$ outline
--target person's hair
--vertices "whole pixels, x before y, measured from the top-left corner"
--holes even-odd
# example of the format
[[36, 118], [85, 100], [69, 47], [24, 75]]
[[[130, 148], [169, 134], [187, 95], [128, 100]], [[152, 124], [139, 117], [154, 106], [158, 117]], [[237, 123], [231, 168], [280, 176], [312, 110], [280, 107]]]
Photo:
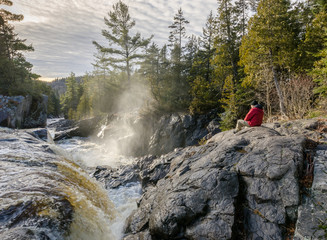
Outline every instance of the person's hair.
[[258, 102], [255, 100], [253, 100], [251, 103], [251, 105], [255, 105], [253, 106], [258, 105]]

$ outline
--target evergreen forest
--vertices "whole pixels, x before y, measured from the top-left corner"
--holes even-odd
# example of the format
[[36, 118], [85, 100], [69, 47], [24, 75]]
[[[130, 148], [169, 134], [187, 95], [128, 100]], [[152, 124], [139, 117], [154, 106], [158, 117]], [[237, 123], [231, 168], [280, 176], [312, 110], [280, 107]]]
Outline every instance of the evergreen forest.
[[[275, 119], [291, 119], [316, 117], [325, 114], [327, 100], [327, 0], [288, 1], [290, 0], [217, 0], [217, 8], [208, 15], [201, 36], [190, 35], [187, 30], [192, 28], [192, 19], [186, 19], [182, 8], [177, 9], [168, 27], [170, 32], [166, 44], [160, 46], [153, 41], [153, 36], [145, 36], [134, 30], [136, 23], [130, 14], [128, 5], [119, 0], [112, 7], [104, 18], [105, 28], [101, 33], [107, 44], [103, 45], [93, 40], [95, 52], [92, 72], [86, 73], [79, 81], [73, 72], [65, 80], [67, 89], [60, 96], [60, 107], [58, 101], [59, 93], [55, 94], [51, 88], [37, 81], [38, 75], [31, 73], [32, 66], [24, 59], [23, 52], [32, 51], [33, 47], [28, 45], [16, 35], [10, 21], [21, 21], [24, 17], [1, 9], [0, 22], [0, 94], [50, 94], [50, 110], [57, 115], [62, 114], [67, 118], [76, 120], [102, 114], [110, 114], [123, 110], [131, 110], [142, 103], [142, 111], [160, 114], [179, 112], [198, 114], [207, 113], [214, 109], [218, 111], [221, 119], [221, 129], [226, 130], [234, 127], [237, 119], [244, 117], [249, 108], [249, 104], [254, 98], [264, 106], [266, 122]], [[0, 0], [0, 5], [11, 5], [11, 0]]]

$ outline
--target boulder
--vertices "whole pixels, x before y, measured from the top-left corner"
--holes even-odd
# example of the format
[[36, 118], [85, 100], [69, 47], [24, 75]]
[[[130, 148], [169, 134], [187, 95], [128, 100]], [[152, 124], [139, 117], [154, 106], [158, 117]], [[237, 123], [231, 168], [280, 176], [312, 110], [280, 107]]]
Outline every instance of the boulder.
[[56, 132], [61, 132], [69, 129], [74, 127], [75, 122], [72, 120], [61, 118], [60, 118], [48, 124], [47, 127], [48, 129], [52, 129]]
[[47, 129], [43, 128], [36, 128], [38, 129], [34, 129], [26, 130], [26, 133], [28, 133], [34, 137], [38, 139], [42, 140], [46, 142], [48, 141], [51, 142], [52, 140], [50, 134]]
[[87, 137], [95, 133], [96, 133], [99, 124], [102, 119], [100, 116], [95, 116], [95, 117], [84, 119], [77, 121], [76, 124], [77, 129], [76, 130], [73, 134], [77, 136], [83, 137]]
[[91, 172], [91, 176], [95, 178], [98, 181], [103, 183], [106, 189], [112, 189], [127, 185], [128, 183], [137, 182], [139, 181], [139, 172], [137, 168], [137, 165], [125, 165], [127, 166], [122, 166], [119, 168], [112, 168], [108, 166], [99, 166], [95, 168], [96, 169], [89, 171]]
[[55, 133], [54, 140], [56, 141], [69, 138], [76, 137], [88, 137], [95, 133], [98, 128], [98, 125], [101, 119], [101, 117], [97, 116], [96, 117], [85, 119], [80, 120], [76, 122], [72, 120], [64, 119], [62, 119], [52, 124], [48, 125], [48, 128], [54, 129]]

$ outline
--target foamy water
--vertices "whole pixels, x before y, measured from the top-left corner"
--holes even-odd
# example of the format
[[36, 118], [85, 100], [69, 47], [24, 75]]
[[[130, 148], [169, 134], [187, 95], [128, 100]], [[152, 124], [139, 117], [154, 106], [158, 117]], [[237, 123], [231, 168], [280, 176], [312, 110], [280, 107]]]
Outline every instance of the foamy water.
[[[56, 145], [56, 152], [70, 159], [81, 167], [89, 167], [104, 166], [117, 167], [121, 165], [125, 165], [132, 162], [134, 158], [129, 158], [119, 155], [111, 153], [110, 149], [107, 145], [103, 145], [92, 142], [87, 138], [73, 137], [75, 138], [58, 141]], [[140, 183], [133, 183], [114, 189], [107, 190], [108, 197], [114, 203], [116, 215], [114, 219], [107, 223], [108, 226], [111, 230], [111, 234], [113, 235], [113, 239], [122, 239], [123, 235], [123, 229], [125, 221], [132, 211], [137, 208], [136, 202], [140, 198], [142, 191]], [[89, 238], [93, 240], [97, 238]]]

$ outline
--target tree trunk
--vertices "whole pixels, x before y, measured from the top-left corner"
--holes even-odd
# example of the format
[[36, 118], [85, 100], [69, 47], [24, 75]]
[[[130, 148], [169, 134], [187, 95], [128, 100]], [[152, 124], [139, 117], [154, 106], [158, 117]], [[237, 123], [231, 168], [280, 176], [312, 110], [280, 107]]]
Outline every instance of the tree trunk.
[[130, 64], [128, 59], [126, 62], [127, 74], [128, 80], [127, 87], [130, 88], [131, 83], [131, 79]]
[[268, 78], [266, 76], [266, 103], [267, 115], [268, 119], [270, 119], [272, 115], [271, 107], [270, 94], [270, 82]]
[[276, 89], [279, 99], [279, 103], [281, 115], [284, 117], [287, 117], [285, 108], [284, 104], [284, 100], [283, 95], [280, 88], [278, 80], [278, 72], [275, 66], [272, 67], [273, 74], [273, 78]]

